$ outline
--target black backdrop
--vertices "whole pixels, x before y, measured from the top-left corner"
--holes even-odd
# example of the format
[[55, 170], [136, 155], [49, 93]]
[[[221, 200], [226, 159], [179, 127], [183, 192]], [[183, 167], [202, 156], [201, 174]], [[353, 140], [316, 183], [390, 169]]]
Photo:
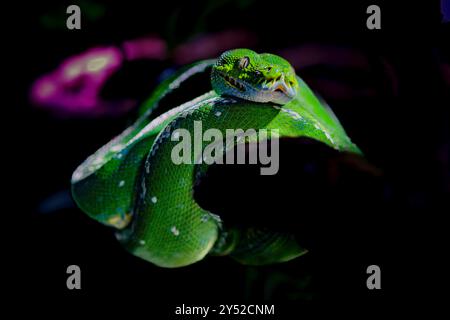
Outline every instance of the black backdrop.
[[[10, 8], [9, 14], [15, 18], [14, 28], [8, 32], [13, 40], [4, 48], [18, 58], [12, 84], [17, 97], [11, 106], [16, 114], [14, 122], [5, 121], [16, 131], [19, 118], [22, 129], [14, 138], [22, 146], [15, 162], [19, 169], [10, 188], [16, 196], [14, 216], [19, 221], [6, 227], [12, 232], [7, 246], [15, 256], [7, 261], [15, 273], [6, 275], [12, 282], [17, 301], [34, 302], [48, 312], [57, 306], [66, 305], [75, 309], [93, 302], [101, 310], [140, 310], [150, 318], [160, 312], [165, 319], [178, 304], [273, 303], [287, 319], [299, 318], [304, 310], [327, 311], [354, 310], [356, 306], [366, 306], [361, 317], [389, 306], [400, 306], [399, 311], [413, 310], [427, 301], [440, 298], [432, 286], [439, 286], [444, 269], [441, 262], [442, 222], [448, 191], [448, 80], [442, 72], [443, 64], [448, 68], [450, 56], [445, 46], [448, 41], [448, 24], [443, 24], [438, 2], [397, 4], [377, 1], [382, 11], [382, 30], [370, 31], [365, 26], [367, 2], [349, 3], [316, 1], [274, 2], [255, 1], [243, 2], [230, 1], [209, 11], [203, 10], [208, 2], [146, 2], [106, 3], [106, 13], [98, 20], [86, 21], [81, 31], [71, 32], [62, 28], [45, 28], [39, 19], [46, 13], [65, 9], [68, 4], [43, 2]], [[244, 214], [261, 215], [262, 224], [272, 224], [283, 218], [316, 251], [290, 263], [260, 268], [244, 267], [229, 259], [212, 257], [190, 267], [174, 270], [161, 269], [134, 257], [120, 247], [110, 230], [92, 221], [75, 207], [43, 213], [39, 209], [45, 199], [59, 191], [68, 190], [71, 172], [83, 159], [130, 123], [134, 115], [132, 111], [120, 117], [86, 118], [57, 116], [29, 104], [28, 91], [33, 80], [52, 69], [64, 58], [100, 44], [118, 44], [124, 40], [152, 33], [164, 37], [173, 47], [199, 33], [206, 34], [220, 31], [231, 26], [252, 31], [258, 38], [257, 51], [275, 51], [311, 43], [362, 52], [370, 66], [363, 72], [340, 69], [325, 61], [297, 72], [325, 97], [354, 141], [365, 153], [367, 162], [383, 171], [381, 178], [351, 167], [342, 171], [339, 184], [330, 186], [320, 166], [324, 158], [336, 161], [336, 155], [300, 141], [290, 145], [285, 158], [296, 159], [299, 154], [310, 154], [322, 180], [309, 188], [296, 180], [303, 172], [289, 173], [298, 164], [289, 159], [277, 180], [269, 181], [275, 188], [269, 192], [257, 187], [263, 183], [242, 168], [228, 168], [226, 173], [215, 172], [224, 189], [212, 180], [196, 196], [208, 206], [224, 212], [235, 209], [232, 203], [221, 208], [216, 199], [235, 199]], [[106, 85], [102, 93], [109, 100], [131, 95], [142, 102], [154, 86], [158, 75], [174, 63], [169, 60], [128, 65]], [[323, 79], [352, 88], [371, 88], [373, 94], [354, 96], [329, 94], [320, 87]], [[371, 264], [380, 265], [382, 272], [382, 291], [367, 291], [365, 268]], [[78, 264], [82, 271], [82, 291], [69, 291], [66, 287], [66, 266]], [[286, 201], [275, 215], [271, 215], [273, 203], [265, 200], [269, 194], [276, 199], [307, 194], [307, 201], [296, 203]], [[395, 75], [395, 88], [386, 71], [385, 60]], [[328, 198], [315, 198], [311, 189], [324, 191]], [[245, 188], [232, 184], [239, 176]], [[411, 298], [420, 302], [405, 309]], [[273, 281], [267, 279], [274, 276], [287, 280]]]

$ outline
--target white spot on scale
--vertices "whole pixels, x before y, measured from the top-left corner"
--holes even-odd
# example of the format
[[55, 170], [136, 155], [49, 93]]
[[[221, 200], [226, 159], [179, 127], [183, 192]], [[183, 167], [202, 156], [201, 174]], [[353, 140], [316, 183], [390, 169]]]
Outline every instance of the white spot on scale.
[[178, 236], [180, 232], [179, 231], [176, 227], [177, 226], [172, 226], [174, 227], [171, 227], [170, 231], [176, 236]]
[[145, 241], [143, 240], [139, 240], [139, 244], [141, 245], [145, 245]]
[[157, 201], [157, 197], [155, 196], [154, 195], [151, 199], [152, 203], [156, 203]]
[[119, 187], [123, 187], [125, 185], [125, 181], [123, 180], [121, 180], [118, 185]]
[[218, 111], [214, 114], [218, 117], [221, 116], [222, 113], [219, 111]]

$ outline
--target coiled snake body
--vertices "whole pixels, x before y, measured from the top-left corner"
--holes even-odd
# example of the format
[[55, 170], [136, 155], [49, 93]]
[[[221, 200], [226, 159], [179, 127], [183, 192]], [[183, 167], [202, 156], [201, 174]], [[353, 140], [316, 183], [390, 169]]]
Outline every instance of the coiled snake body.
[[[146, 104], [146, 111], [135, 123], [84, 161], [75, 171], [72, 178], [72, 194], [79, 207], [95, 220], [118, 229], [117, 236], [121, 243], [133, 254], [162, 267], [177, 267], [189, 265], [202, 259], [208, 254], [229, 255], [242, 263], [256, 265], [288, 261], [306, 252], [291, 234], [256, 228], [227, 228], [218, 216], [201, 208], [193, 198], [193, 186], [206, 172], [208, 164], [198, 162], [207, 146], [205, 142], [191, 154], [189, 163], [175, 164], [171, 158], [172, 150], [180, 141], [172, 141], [175, 130], [184, 129], [193, 136], [195, 121], [201, 121], [203, 131], [213, 128], [220, 130], [225, 138], [227, 129], [255, 129], [257, 134], [241, 141], [223, 142], [225, 152], [237, 144], [257, 140], [259, 129], [278, 130], [278, 137], [308, 137], [319, 141], [339, 150], [360, 153], [359, 149], [351, 142], [337, 119], [326, 105], [318, 99], [304, 82], [297, 76], [288, 62], [280, 57], [270, 54], [259, 54], [247, 49], [235, 49], [224, 53], [218, 59], [199, 62], [184, 68], [160, 84]], [[164, 96], [177, 90], [185, 80], [212, 67], [211, 80], [212, 90], [192, 100], [177, 106], [153, 119], [152, 114]]]

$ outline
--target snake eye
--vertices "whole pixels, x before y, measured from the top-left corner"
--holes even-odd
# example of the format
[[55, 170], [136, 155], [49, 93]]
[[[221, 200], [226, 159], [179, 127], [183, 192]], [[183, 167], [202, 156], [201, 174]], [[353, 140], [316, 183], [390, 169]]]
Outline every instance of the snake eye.
[[244, 69], [249, 65], [250, 61], [249, 57], [245, 56], [246, 57], [241, 58], [239, 61], [238, 65], [240, 69]]

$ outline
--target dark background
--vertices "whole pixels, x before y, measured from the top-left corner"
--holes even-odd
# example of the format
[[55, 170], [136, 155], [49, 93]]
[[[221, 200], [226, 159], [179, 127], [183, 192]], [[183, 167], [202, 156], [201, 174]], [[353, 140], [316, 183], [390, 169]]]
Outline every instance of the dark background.
[[[438, 292], [444, 272], [443, 257], [444, 215], [448, 213], [449, 172], [448, 151], [450, 64], [448, 22], [444, 24], [439, 1], [397, 5], [384, 1], [363, 1], [345, 4], [335, 1], [314, 1], [276, 2], [270, 1], [128, 2], [112, 4], [106, 1], [80, 2], [81, 7], [95, 4], [93, 15], [82, 18], [82, 30], [70, 31], [65, 28], [65, 8], [71, 3], [42, 1], [23, 8], [13, 7], [9, 14], [27, 21], [14, 36], [8, 51], [20, 59], [13, 82], [17, 97], [12, 105], [23, 128], [17, 138], [24, 154], [15, 161], [21, 168], [12, 189], [20, 197], [14, 213], [20, 221], [17, 228], [11, 226], [14, 257], [11, 261], [13, 289], [21, 301], [34, 302], [48, 312], [57, 305], [82, 306], [93, 303], [101, 310], [141, 310], [151, 318], [157, 313], [168, 316], [177, 304], [274, 303], [285, 319], [297, 318], [305, 311], [347, 313], [363, 306], [362, 316], [396, 307], [399, 312], [412, 311], [426, 303], [440, 301]], [[209, 257], [197, 264], [176, 270], [158, 268], [125, 252], [114, 238], [113, 231], [91, 220], [66, 199], [71, 174], [80, 162], [133, 121], [136, 109], [119, 114], [95, 116], [64, 114], [34, 105], [28, 97], [33, 80], [57, 67], [65, 58], [99, 45], [118, 45], [128, 39], [154, 34], [167, 41], [168, 53], [164, 59], [128, 62], [108, 81], [100, 94], [109, 101], [132, 97], [138, 104], [148, 96], [162, 72], [178, 65], [176, 49], [189, 42], [205, 58], [214, 51], [195, 44], [195, 39], [214, 39], [216, 34], [230, 29], [247, 31], [251, 35], [252, 49], [282, 54], [293, 63], [299, 75], [327, 100], [352, 139], [363, 151], [366, 157], [345, 159], [321, 146], [302, 141], [283, 142], [279, 176], [260, 181], [250, 170], [232, 167], [213, 171], [196, 194], [197, 200], [232, 220], [236, 212], [260, 223], [293, 230], [313, 251], [289, 263], [257, 268], [241, 266], [229, 258]], [[366, 267], [371, 264], [380, 265], [382, 273], [382, 291], [369, 291], [366, 287]], [[72, 264], [80, 265], [82, 272], [82, 291], [71, 291], [66, 288], [66, 267]], [[367, 30], [365, 10], [370, 3], [381, 6], [382, 30]], [[329, 171], [331, 164], [338, 168], [332, 178]], [[272, 198], [281, 203], [276, 210]], [[219, 199], [236, 199], [223, 204]], [[262, 185], [276, 186], [270, 191]]]

